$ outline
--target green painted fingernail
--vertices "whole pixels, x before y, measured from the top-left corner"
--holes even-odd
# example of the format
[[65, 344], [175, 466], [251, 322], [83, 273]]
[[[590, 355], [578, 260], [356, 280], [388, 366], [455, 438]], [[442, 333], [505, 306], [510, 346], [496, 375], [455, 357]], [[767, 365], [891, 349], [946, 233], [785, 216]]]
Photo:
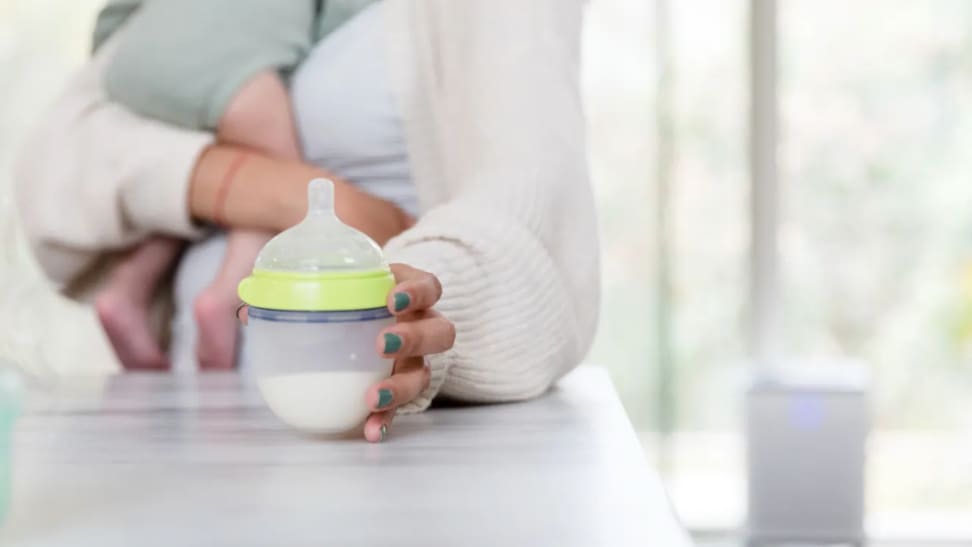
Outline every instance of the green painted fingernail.
[[396, 334], [392, 333], [384, 333], [384, 354], [391, 354], [397, 352], [401, 348], [402, 344], [402, 338]]
[[410, 304], [410, 298], [408, 294], [403, 292], [399, 292], [394, 294], [394, 307], [396, 312], [404, 311]]
[[386, 436], [388, 429], [386, 424], [382, 424], [382, 425], [380, 429], [380, 435], [379, 442], [383, 442]]
[[383, 408], [391, 404], [393, 398], [391, 390], [386, 389], [380, 389], [378, 393], [378, 399], [377, 408]]

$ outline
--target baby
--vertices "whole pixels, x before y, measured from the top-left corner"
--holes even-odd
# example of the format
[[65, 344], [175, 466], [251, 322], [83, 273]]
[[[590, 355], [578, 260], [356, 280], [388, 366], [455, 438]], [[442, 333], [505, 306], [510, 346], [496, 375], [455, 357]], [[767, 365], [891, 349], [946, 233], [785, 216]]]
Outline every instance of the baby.
[[[300, 148], [287, 86], [289, 76], [318, 40], [366, 4], [367, 0], [324, 7], [323, 0], [111, 0], [98, 17], [95, 33], [96, 49], [124, 23], [125, 29], [105, 76], [104, 84], [108, 97], [137, 113], [191, 129], [213, 130], [218, 141], [248, 148], [282, 159], [300, 160]], [[156, 369], [168, 367], [167, 359], [149, 325], [149, 305], [160, 281], [173, 264], [183, 245], [176, 239], [155, 235], [142, 242], [118, 263], [95, 302], [98, 316], [119, 359], [126, 368]], [[219, 273], [193, 303], [198, 329], [196, 353], [201, 368], [229, 369], [236, 359], [236, 286], [251, 270], [256, 255], [271, 234], [234, 228], [228, 232], [226, 251]]]

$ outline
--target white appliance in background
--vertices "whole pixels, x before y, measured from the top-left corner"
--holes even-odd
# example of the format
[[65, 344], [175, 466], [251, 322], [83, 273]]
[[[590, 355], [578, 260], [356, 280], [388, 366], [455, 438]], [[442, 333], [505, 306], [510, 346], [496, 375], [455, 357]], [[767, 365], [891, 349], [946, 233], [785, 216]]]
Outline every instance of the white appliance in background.
[[766, 374], [755, 381], [746, 395], [746, 421], [748, 472], [748, 514], [747, 541], [750, 546], [799, 542], [863, 544], [865, 452], [870, 423], [868, 383], [865, 367], [853, 362], [827, 364], [805, 363], [792, 367], [792, 372]]

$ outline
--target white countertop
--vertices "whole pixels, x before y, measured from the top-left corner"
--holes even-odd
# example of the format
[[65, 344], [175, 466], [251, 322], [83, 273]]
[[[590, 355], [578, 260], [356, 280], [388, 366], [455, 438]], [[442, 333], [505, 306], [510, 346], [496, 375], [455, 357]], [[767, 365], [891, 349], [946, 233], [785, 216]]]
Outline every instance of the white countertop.
[[0, 545], [32, 547], [90, 545], [100, 547], [302, 545], [467, 546], [680, 546], [689, 544], [672, 514], [660, 481], [647, 465], [636, 438], [604, 370], [584, 366], [568, 376], [548, 395], [528, 403], [441, 409], [396, 419], [387, 442], [375, 445], [360, 440], [324, 441], [300, 437], [272, 417], [254, 389], [233, 373], [196, 375], [143, 374], [64, 380], [53, 392], [33, 397], [14, 437], [14, 505], [0, 536]]

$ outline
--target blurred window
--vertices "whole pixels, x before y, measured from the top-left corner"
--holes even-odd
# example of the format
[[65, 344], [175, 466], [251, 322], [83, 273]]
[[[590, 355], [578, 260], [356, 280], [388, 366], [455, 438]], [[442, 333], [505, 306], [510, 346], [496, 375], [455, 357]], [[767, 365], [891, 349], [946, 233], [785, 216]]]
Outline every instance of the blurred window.
[[[857, 0], [778, 1], [779, 185], [779, 348], [793, 357], [852, 357], [870, 364], [874, 379], [875, 429], [870, 448], [868, 499], [872, 529], [880, 535], [972, 536], [967, 518], [972, 508], [972, 314], [972, 4], [962, 1]], [[609, 366], [634, 423], [643, 431], [647, 452], [664, 467], [679, 511], [691, 527], [734, 528], [744, 516], [744, 491], [738, 396], [748, 377], [746, 331], [749, 303], [748, 27], [749, 3], [739, 0], [594, 0], [591, 4], [586, 43], [585, 88], [591, 132], [591, 156], [604, 240], [604, 318], [590, 360]]]

